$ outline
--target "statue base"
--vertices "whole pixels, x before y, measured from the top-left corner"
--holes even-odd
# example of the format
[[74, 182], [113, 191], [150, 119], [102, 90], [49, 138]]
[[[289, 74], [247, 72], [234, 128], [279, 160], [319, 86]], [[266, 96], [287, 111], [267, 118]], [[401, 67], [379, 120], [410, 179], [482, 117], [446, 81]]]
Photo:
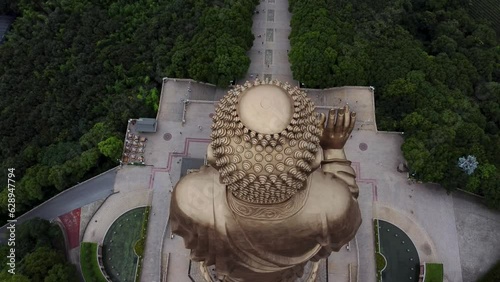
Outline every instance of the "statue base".
[[[304, 269], [304, 275], [300, 278], [298, 278], [295, 282], [328, 282], [328, 265], [327, 260], [323, 259], [317, 262], [308, 262]], [[207, 266], [202, 262], [198, 262], [190, 260], [188, 276], [194, 282], [223, 282], [217, 278], [216, 272], [214, 266]]]

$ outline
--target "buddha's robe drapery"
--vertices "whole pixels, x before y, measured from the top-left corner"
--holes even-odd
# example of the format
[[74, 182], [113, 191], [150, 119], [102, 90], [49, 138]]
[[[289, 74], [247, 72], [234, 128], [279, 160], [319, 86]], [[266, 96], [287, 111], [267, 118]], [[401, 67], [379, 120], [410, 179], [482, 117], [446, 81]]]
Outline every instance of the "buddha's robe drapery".
[[361, 222], [360, 212], [357, 200], [358, 188], [355, 182], [355, 174], [349, 161], [339, 160], [324, 165], [309, 175], [307, 185], [290, 199], [283, 203], [272, 205], [263, 205], [246, 203], [234, 197], [219, 180], [219, 172], [211, 166], [203, 166], [199, 172], [192, 173], [182, 178], [173, 191], [170, 215], [172, 231], [183, 237], [186, 248], [191, 249], [191, 258], [196, 261], [204, 261], [208, 265], [215, 265], [218, 274], [225, 276], [225, 281], [243, 282], [256, 281], [265, 282], [292, 281], [302, 275], [304, 266], [308, 261], [315, 261], [329, 256], [332, 251], [337, 251], [354, 237]]

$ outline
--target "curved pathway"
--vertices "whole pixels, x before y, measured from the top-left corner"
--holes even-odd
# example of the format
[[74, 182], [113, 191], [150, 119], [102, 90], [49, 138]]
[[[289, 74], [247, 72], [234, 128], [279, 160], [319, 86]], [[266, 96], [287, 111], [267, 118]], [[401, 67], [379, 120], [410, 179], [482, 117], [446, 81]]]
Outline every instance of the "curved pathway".
[[415, 245], [421, 262], [439, 262], [435, 245], [425, 230], [419, 226], [416, 222], [406, 215], [393, 209], [378, 203], [375, 204], [374, 218], [386, 221], [396, 226], [406, 233]]
[[114, 188], [115, 193], [106, 200], [93, 216], [86, 229], [82, 241], [89, 242], [95, 242], [101, 244], [109, 227], [117, 218], [129, 210], [138, 207], [146, 206], [150, 204], [150, 198], [152, 193], [149, 188], [149, 175], [151, 172], [151, 167], [131, 166], [125, 166], [118, 171], [116, 179], [116, 184]]

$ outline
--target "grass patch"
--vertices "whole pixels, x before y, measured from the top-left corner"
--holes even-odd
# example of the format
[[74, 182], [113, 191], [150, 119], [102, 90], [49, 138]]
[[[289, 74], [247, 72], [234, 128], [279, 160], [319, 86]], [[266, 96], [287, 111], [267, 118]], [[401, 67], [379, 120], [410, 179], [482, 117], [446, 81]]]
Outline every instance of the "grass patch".
[[144, 252], [145, 243], [145, 239], [142, 239], [142, 238], [137, 241], [136, 242], [134, 247], [135, 253], [137, 256], [142, 257]]
[[379, 231], [379, 227], [378, 220], [376, 219], [374, 219], [374, 227], [375, 245], [375, 251], [376, 253], [380, 253]]
[[136, 268], [141, 258], [137, 256], [134, 249], [136, 243], [142, 236], [142, 227], [146, 211], [146, 207], [141, 207], [130, 210], [119, 217], [109, 228], [105, 236], [103, 244], [103, 262], [107, 275], [109, 275], [112, 281], [134, 281]]
[[375, 255], [376, 259], [377, 272], [382, 272], [382, 271], [386, 266], [387, 263], [385, 258], [384, 258], [382, 254], [377, 252]]
[[140, 281], [140, 278], [142, 269], [143, 255], [145, 247], [145, 243], [147, 234], [147, 229], [149, 218], [150, 211], [150, 207], [149, 206], [145, 208], [145, 210], [141, 227], [141, 231], [139, 240], [136, 243], [134, 247], [136, 253], [139, 257], [136, 274], [135, 281]]
[[[384, 269], [386, 265], [386, 263], [385, 259], [381, 256], [380, 252], [379, 229], [379, 224], [377, 219], [373, 219], [374, 224], [374, 228], [375, 246], [375, 254], [377, 270], [376, 273], [376, 277], [377, 281], [382, 281], [382, 269]], [[382, 259], [383, 262], [379, 262], [379, 259]], [[379, 267], [379, 265], [380, 264], [383, 266]]]
[[434, 263], [426, 263], [425, 268], [426, 268], [425, 273], [425, 278], [424, 282], [443, 282], [443, 266], [442, 264]]
[[83, 275], [86, 282], [107, 282], [101, 271], [99, 265], [97, 261], [97, 247], [98, 249], [97, 243], [82, 242], [80, 248], [80, 262]]

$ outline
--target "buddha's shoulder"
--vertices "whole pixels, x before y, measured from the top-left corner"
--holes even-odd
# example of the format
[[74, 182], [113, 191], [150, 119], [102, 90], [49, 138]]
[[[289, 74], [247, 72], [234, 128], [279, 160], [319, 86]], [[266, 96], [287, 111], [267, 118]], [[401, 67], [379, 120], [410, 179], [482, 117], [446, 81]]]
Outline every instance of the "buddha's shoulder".
[[175, 210], [183, 213], [188, 216], [197, 218], [210, 213], [206, 213], [213, 207], [214, 196], [215, 198], [220, 193], [223, 186], [219, 181], [219, 174], [213, 167], [203, 166], [199, 171], [190, 173], [180, 179], [180, 181], [175, 186], [172, 197], [172, 206]]
[[358, 205], [357, 200], [352, 195], [347, 185], [342, 181], [338, 179], [331, 173], [326, 173], [321, 170], [317, 170], [311, 174], [312, 178], [309, 187], [308, 207], [319, 210], [331, 215], [341, 216], [354, 206]]

